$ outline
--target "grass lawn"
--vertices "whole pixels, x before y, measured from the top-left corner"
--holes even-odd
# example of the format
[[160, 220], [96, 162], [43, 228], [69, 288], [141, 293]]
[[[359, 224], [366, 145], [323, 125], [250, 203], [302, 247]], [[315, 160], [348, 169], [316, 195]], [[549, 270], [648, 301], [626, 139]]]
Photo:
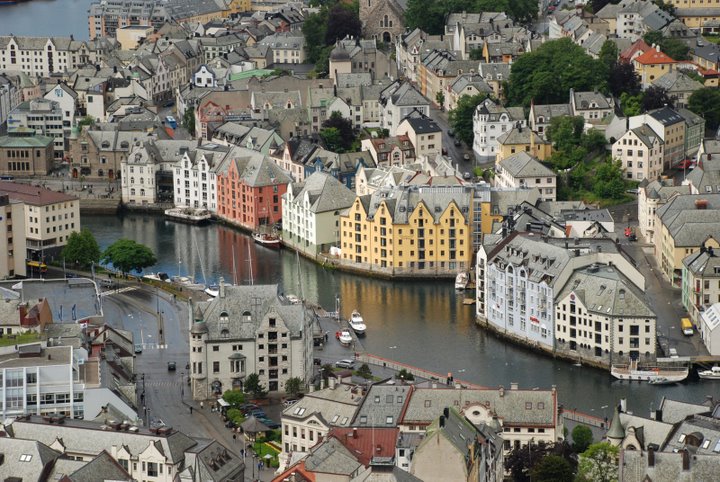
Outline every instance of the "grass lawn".
[[257, 442], [253, 443], [253, 450], [260, 460], [265, 461], [265, 456], [269, 454], [272, 458], [270, 463], [271, 467], [275, 467], [275, 468], [279, 466], [278, 457], [279, 452], [275, 448], [270, 445], [266, 443], [259, 443]]
[[23, 344], [35, 342], [40, 341], [40, 337], [37, 333], [29, 332], [15, 335], [6, 335], [0, 336], [0, 347], [16, 345], [17, 344]]

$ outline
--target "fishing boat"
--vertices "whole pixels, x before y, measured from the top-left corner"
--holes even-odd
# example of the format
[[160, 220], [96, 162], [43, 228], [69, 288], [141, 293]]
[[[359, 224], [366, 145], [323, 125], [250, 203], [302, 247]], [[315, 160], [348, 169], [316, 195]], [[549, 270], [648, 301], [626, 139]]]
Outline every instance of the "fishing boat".
[[674, 383], [682, 381], [688, 377], [689, 369], [687, 366], [666, 366], [662, 367], [658, 366], [639, 367], [637, 360], [632, 360], [629, 365], [622, 364], [618, 365], [612, 365], [611, 370], [611, 375], [616, 378], [621, 380], [636, 381], [644, 381], [648, 382], [662, 377], [667, 379], [667, 383]]
[[720, 366], [715, 365], [711, 369], [707, 370], [698, 371], [698, 375], [701, 379], [710, 380], [720, 380]]
[[362, 317], [358, 311], [354, 310], [351, 315], [349, 322], [350, 326], [357, 335], [364, 335], [366, 330], [366, 326]]
[[353, 338], [349, 330], [345, 329], [342, 330], [337, 332], [336, 333], [336, 339], [338, 339], [342, 345], [347, 346], [351, 344], [353, 340]]
[[168, 218], [172, 220], [190, 224], [195, 224], [200, 225], [209, 222], [213, 215], [209, 211], [204, 209], [184, 208], [172, 208], [164, 211], [164, 213]]
[[270, 248], [280, 248], [280, 238], [276, 234], [260, 233], [253, 233], [253, 237], [256, 243], [257, 243]]
[[455, 289], [458, 290], [465, 290], [467, 286], [469, 281], [469, 277], [467, 273], [468, 272], [461, 272], [456, 276], [455, 285]]

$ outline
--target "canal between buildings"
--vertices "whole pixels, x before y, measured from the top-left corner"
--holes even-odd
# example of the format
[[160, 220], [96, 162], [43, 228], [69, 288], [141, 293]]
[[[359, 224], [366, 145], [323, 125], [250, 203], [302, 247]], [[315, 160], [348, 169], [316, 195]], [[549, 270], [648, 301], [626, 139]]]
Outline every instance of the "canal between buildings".
[[452, 372], [456, 378], [491, 387], [518, 382], [521, 388], [546, 388], [557, 385], [561, 403], [568, 408], [575, 408], [600, 417], [612, 417], [612, 408], [620, 398], [626, 398], [630, 409], [646, 417], [651, 407], [656, 407], [663, 395], [680, 400], [702, 402], [707, 394], [718, 398], [720, 383], [694, 381], [668, 386], [661, 386], [613, 381], [608, 372], [585, 367], [578, 367], [510, 344], [477, 326], [474, 321], [474, 306], [462, 305], [463, 295], [455, 292], [453, 281], [391, 281], [372, 279], [323, 268], [287, 250], [276, 251], [256, 245], [250, 237], [231, 228], [216, 224], [200, 227], [170, 222], [159, 216], [133, 214], [121, 216], [82, 216], [82, 225], [93, 232], [102, 249], [121, 237], [132, 239], [151, 247], [158, 256], [158, 264], [147, 271], [163, 271], [171, 275], [192, 276], [199, 282], [215, 283], [221, 276], [229, 283], [279, 284], [281, 292], [299, 295], [332, 311], [339, 295], [342, 315], [347, 318], [352, 310], [358, 308], [369, 327], [363, 342], [367, 352], [441, 373]]

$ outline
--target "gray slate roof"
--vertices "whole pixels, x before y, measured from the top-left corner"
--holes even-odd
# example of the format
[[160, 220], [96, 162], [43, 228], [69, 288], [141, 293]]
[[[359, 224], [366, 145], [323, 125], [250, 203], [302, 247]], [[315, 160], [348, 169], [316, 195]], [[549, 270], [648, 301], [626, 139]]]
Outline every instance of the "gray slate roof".
[[[278, 296], [278, 285], [264, 285], [234, 286], [224, 285], [225, 297], [219, 296], [209, 301], [197, 304], [203, 315], [203, 321], [208, 328], [208, 340], [255, 340], [258, 326], [269, 313], [274, 312], [282, 321], [288, 329], [291, 337], [299, 337], [306, 326], [305, 318], [309, 316], [304, 305], [293, 305]], [[222, 335], [227, 330], [227, 336]]]
[[352, 425], [359, 427], [396, 427], [411, 392], [410, 386], [398, 384], [390, 380], [390, 381], [373, 385], [367, 393], [364, 400], [357, 413]]
[[555, 173], [550, 169], [544, 165], [536, 158], [523, 151], [522, 151], [501, 160], [498, 164], [511, 175], [516, 178], [531, 177], [555, 177]]
[[717, 454], [711, 455], [690, 455], [690, 471], [683, 470], [682, 453], [656, 452], [654, 456], [654, 464], [651, 468], [648, 463], [648, 455], [646, 451], [626, 450], [622, 452], [620, 480], [627, 482], [675, 482], [706, 481], [717, 480], [718, 463]]
[[293, 203], [303, 203], [305, 198], [305, 194], [307, 194], [310, 202], [309, 211], [317, 213], [346, 209], [351, 206], [355, 198], [355, 194], [343, 184], [331, 175], [323, 172], [315, 172], [307, 178], [301, 183], [294, 183], [290, 188], [293, 192]]
[[[673, 239], [675, 247], [698, 247], [711, 235], [717, 236], [717, 226], [720, 221], [720, 194], [709, 194], [701, 196], [691, 195], [677, 195], [655, 211], [661, 223], [665, 225]], [[707, 209], [697, 209], [695, 202], [702, 199], [707, 202]]]
[[81, 468], [69, 475], [70, 482], [95, 482], [100, 481], [129, 482], [134, 479], [128, 473], [107, 451], [103, 450], [99, 455]]
[[[9, 477], [11, 475], [23, 481], [36, 481], [45, 480], [43, 476], [47, 474], [61, 454], [52, 449], [45, 444], [31, 439], [0, 437], [0, 453], [5, 457], [0, 472]], [[20, 460], [21, 456], [30, 457], [28, 461]]]
[[[442, 414], [443, 408], [456, 406], [462, 409], [467, 405], [478, 403], [489, 404], [489, 408], [503, 421], [503, 425], [508, 426], [532, 424], [538, 426], [555, 426], [556, 400], [554, 391], [548, 390], [523, 390], [475, 389], [457, 389], [450, 387], [444, 388], [415, 388], [410, 398], [402, 420], [403, 425], [418, 423], [430, 423]], [[525, 408], [528, 403], [532, 403], [532, 409]]]

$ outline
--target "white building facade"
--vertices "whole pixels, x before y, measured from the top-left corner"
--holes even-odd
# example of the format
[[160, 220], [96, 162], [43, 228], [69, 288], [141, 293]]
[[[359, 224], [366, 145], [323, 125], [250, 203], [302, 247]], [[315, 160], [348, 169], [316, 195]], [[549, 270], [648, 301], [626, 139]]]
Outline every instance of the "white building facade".
[[214, 167], [226, 156], [231, 148], [214, 144], [207, 144], [201, 148], [185, 153], [180, 161], [173, 170], [173, 183], [174, 203], [176, 207], [185, 207], [206, 209], [212, 212], [217, 212], [217, 181]]
[[488, 98], [478, 105], [473, 116], [473, 130], [474, 134], [473, 151], [477, 159], [495, 159], [498, 149], [498, 145], [497, 138], [517, 125], [526, 126], [526, 121], [523, 113], [522, 108], [506, 108], [497, 104], [492, 100]]

